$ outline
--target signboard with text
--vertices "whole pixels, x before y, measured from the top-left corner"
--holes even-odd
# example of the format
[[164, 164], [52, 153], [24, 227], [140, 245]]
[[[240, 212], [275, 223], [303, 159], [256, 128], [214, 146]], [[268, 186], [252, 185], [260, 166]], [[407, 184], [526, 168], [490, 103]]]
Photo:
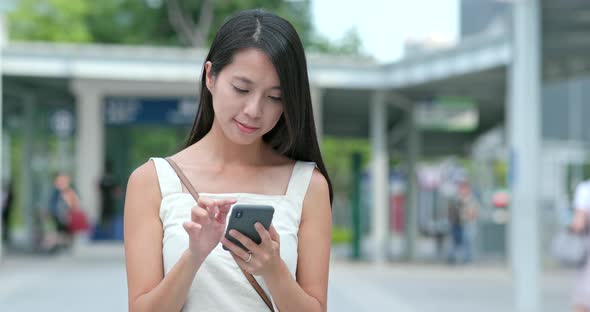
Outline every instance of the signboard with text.
[[454, 132], [463, 132], [472, 131], [476, 129], [479, 123], [479, 113], [477, 105], [475, 101], [466, 97], [437, 97], [430, 100], [419, 101], [416, 106], [416, 123], [420, 129], [445, 131]]
[[198, 106], [198, 101], [196, 97], [162, 98], [115, 97], [107, 97], [105, 100], [105, 124], [108, 126], [149, 125], [163, 124], [178, 125], [191, 125], [195, 117]]

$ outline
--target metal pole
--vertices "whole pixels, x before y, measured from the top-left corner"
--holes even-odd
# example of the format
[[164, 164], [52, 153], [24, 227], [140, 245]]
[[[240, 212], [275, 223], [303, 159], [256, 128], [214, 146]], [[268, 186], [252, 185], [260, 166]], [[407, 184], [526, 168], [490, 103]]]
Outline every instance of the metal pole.
[[22, 178], [21, 187], [24, 194], [28, 194], [23, 197], [24, 215], [25, 223], [27, 230], [29, 242], [32, 249], [36, 249], [37, 239], [37, 232], [36, 223], [38, 210], [36, 209], [36, 205], [34, 198], [31, 194], [35, 194], [35, 190], [33, 176], [33, 169], [31, 165], [33, 162], [33, 154], [35, 135], [35, 99], [30, 93], [22, 96], [24, 111], [24, 120], [23, 127], [24, 131], [23, 146]]
[[371, 100], [371, 118], [370, 122], [371, 126], [372, 164], [373, 210], [373, 235], [375, 251], [374, 256], [374, 260], [378, 263], [384, 263], [386, 256], [386, 247], [388, 231], [388, 226], [389, 190], [389, 179], [387, 142], [387, 112], [385, 100], [385, 92], [380, 90], [374, 93]]
[[508, 108], [508, 120], [510, 151], [510, 186], [512, 197], [510, 208], [511, 212], [510, 234], [511, 248], [510, 254], [515, 294], [514, 295], [517, 312], [531, 312], [540, 310], [539, 282], [540, 264], [540, 242], [538, 212], [539, 203], [540, 137], [540, 90], [541, 86], [540, 65], [540, 29], [539, 0], [514, 1], [513, 59], [510, 70], [509, 92], [511, 96]]
[[417, 236], [418, 218], [418, 183], [416, 171], [417, 162], [419, 157], [420, 139], [418, 126], [415, 120], [415, 107], [411, 107], [408, 111], [407, 117], [408, 115], [407, 157], [406, 161], [407, 167], [408, 186], [407, 197], [407, 204], [405, 209], [406, 221], [406, 242], [405, 249], [406, 259], [410, 261], [415, 258], [415, 249]]
[[352, 156], [352, 172], [353, 180], [351, 197], [352, 217], [352, 260], [359, 260], [361, 255], [361, 236], [360, 207], [361, 169], [362, 157], [360, 153], [354, 153]]
[[[569, 141], [572, 147], [583, 147], [583, 138], [582, 117], [583, 119], [581, 85], [579, 79], [572, 78], [567, 82], [569, 97], [568, 95], [569, 109]], [[577, 183], [581, 182], [585, 178], [583, 170], [585, 164], [576, 161], [572, 167], [572, 171], [573, 180]]]

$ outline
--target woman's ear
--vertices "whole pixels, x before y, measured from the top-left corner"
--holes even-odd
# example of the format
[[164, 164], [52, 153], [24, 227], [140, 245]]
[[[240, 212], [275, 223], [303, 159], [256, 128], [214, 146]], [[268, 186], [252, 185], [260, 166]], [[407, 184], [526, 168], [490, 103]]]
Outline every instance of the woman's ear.
[[211, 61], [207, 61], [205, 64], [206, 80], [206, 85], [209, 91], [210, 92], [211, 92], [214, 85], [214, 77], [211, 71], [212, 67], [212, 63]]

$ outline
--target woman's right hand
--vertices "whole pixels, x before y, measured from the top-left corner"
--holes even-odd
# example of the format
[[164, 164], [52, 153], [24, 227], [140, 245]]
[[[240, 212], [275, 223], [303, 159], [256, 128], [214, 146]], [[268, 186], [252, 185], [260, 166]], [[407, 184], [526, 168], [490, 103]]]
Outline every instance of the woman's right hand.
[[225, 230], [227, 216], [232, 205], [236, 203], [236, 199], [213, 199], [202, 197], [198, 197], [197, 206], [193, 207], [191, 211], [191, 221], [184, 222], [183, 226], [189, 237], [189, 252], [199, 261], [203, 261], [216, 246], [220, 242]]

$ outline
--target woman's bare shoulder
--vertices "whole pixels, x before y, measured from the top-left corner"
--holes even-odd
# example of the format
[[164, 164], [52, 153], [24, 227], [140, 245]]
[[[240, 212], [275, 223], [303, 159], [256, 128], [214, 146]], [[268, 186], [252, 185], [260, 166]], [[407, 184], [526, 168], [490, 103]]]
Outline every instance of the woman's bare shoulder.
[[156, 169], [154, 164], [152, 160], [148, 160], [148, 161], [136, 168], [131, 174], [128, 180], [127, 189], [127, 193], [135, 193], [135, 192], [143, 194], [147, 199], [154, 200], [160, 200], [161, 198]]

